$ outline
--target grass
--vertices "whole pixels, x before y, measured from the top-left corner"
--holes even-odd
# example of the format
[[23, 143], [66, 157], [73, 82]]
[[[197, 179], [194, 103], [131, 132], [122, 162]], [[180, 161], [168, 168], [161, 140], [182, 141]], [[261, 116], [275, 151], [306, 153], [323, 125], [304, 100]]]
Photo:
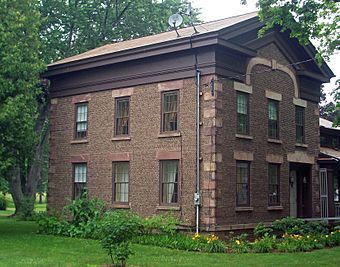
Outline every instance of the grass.
[[[102, 266], [110, 263], [110, 259], [101, 248], [99, 242], [94, 240], [89, 240], [41, 235], [36, 234], [37, 226], [34, 222], [30, 222], [18, 221], [4, 217], [0, 217], [0, 266], [65, 266], [69, 267], [82, 266]], [[128, 262], [128, 266], [158, 266], [162, 267], [179, 266], [208, 266], [212, 267], [223, 266], [324, 266], [339, 266], [340, 247], [329, 249], [317, 250], [312, 252], [291, 254], [284, 253], [276, 254], [214, 254], [187, 252], [155, 247], [138, 245], [133, 245], [132, 248], [135, 253]]]
[[[4, 211], [1, 210], [0, 212], [0, 216], [7, 216], [12, 215], [15, 211], [14, 203], [13, 202], [12, 198], [10, 194], [6, 194], [7, 205], [7, 209]], [[42, 204], [36, 203], [35, 206], [35, 211], [39, 212], [42, 211], [46, 211], [46, 200], [44, 196], [43, 198], [43, 202]]]

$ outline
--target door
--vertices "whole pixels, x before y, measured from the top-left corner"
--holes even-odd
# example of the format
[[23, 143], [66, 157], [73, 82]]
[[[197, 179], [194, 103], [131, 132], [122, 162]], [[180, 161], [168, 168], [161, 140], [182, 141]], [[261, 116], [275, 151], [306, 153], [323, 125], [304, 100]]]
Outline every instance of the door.
[[290, 173], [289, 181], [290, 185], [290, 216], [293, 217], [297, 217], [297, 174], [296, 170], [291, 170]]

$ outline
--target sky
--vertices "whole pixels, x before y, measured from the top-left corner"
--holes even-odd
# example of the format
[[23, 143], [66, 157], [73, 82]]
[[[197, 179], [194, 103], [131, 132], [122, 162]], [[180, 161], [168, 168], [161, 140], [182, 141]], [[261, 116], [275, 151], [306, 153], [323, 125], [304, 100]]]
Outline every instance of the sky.
[[[256, 5], [256, 0], [248, 0], [248, 5], [241, 5], [239, 0], [192, 0], [191, 2], [193, 7], [200, 8], [201, 14], [200, 18], [205, 22], [220, 19], [229, 17], [241, 14], [252, 12], [257, 10]], [[325, 84], [325, 91], [328, 93], [335, 88], [335, 81], [340, 78], [340, 54], [336, 54], [338, 55], [333, 55], [327, 63], [332, 70], [336, 77], [331, 79], [331, 83]], [[328, 96], [328, 100], [330, 99]]]

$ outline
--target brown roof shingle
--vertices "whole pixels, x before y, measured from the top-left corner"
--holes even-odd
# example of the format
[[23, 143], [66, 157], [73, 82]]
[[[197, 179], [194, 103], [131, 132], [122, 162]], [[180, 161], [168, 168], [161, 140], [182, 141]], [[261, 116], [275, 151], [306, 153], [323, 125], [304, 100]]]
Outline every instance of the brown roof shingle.
[[[165, 42], [178, 39], [190, 37], [195, 32], [191, 26], [178, 30], [180, 37], [178, 37], [174, 30], [144, 37], [125, 41], [106, 45], [93, 49], [83, 53], [60, 60], [52, 63], [47, 66], [54, 66], [75, 61], [79, 61], [81, 60], [90, 58], [118, 52], [135, 48], [147, 46]], [[247, 20], [253, 18], [257, 16], [257, 12], [252, 12], [245, 14], [231, 17], [214, 21], [201, 24], [195, 26], [199, 33], [194, 35], [200, 35], [221, 30], [222, 29]]]

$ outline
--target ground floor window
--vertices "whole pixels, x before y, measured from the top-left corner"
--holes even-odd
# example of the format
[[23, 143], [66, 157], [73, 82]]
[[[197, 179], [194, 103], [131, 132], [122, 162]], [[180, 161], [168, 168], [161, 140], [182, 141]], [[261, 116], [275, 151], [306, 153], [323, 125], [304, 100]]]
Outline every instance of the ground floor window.
[[339, 171], [335, 171], [334, 174], [333, 182], [334, 198], [334, 202], [340, 202], [340, 178]]
[[160, 161], [160, 169], [161, 175], [160, 179], [161, 183], [160, 185], [161, 189], [161, 203], [164, 204], [173, 204], [178, 203], [178, 176], [179, 170], [178, 172], [179, 161], [177, 160], [163, 160], [165, 161]]
[[249, 206], [250, 204], [250, 195], [249, 186], [250, 168], [250, 164], [249, 162], [241, 161], [237, 161], [236, 164], [236, 178], [237, 176], [236, 185], [236, 202], [237, 206]]
[[279, 165], [277, 164], [269, 164], [268, 167], [268, 172], [269, 194], [268, 196], [269, 206], [276, 206], [280, 204], [280, 195], [279, 176]]
[[127, 162], [116, 162], [118, 163], [113, 163], [113, 185], [114, 183], [113, 190], [113, 201], [116, 202], [128, 202], [129, 184], [129, 163]]
[[85, 163], [76, 163], [78, 164], [73, 164], [73, 174], [74, 182], [73, 199], [76, 199], [82, 196], [82, 194], [86, 191], [87, 181], [87, 164]]

